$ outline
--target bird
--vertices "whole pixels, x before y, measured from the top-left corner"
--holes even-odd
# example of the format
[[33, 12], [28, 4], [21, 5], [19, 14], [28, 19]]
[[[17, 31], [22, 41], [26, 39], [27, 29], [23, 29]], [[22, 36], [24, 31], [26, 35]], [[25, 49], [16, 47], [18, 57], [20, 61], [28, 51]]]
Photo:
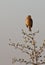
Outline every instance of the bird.
[[25, 20], [25, 23], [26, 27], [30, 30], [28, 31], [33, 31], [31, 29], [33, 25], [33, 21], [31, 15], [28, 15]]

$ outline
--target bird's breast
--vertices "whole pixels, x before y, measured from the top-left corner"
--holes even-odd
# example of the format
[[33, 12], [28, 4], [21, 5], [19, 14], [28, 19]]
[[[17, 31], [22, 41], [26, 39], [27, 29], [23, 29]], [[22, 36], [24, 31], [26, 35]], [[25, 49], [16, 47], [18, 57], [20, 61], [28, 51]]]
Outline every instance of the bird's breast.
[[28, 20], [27, 21], [26, 19], [25, 24], [29, 26], [31, 25], [31, 22]]

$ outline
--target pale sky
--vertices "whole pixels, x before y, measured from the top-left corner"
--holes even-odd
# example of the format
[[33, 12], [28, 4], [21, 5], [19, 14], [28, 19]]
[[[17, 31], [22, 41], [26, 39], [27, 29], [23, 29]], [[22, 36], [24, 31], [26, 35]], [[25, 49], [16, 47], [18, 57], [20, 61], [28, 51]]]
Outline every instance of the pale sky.
[[[22, 27], [25, 31], [27, 29], [25, 25], [25, 18], [27, 15], [31, 15], [33, 19], [33, 23], [34, 21], [32, 30], [37, 31], [39, 29], [40, 32], [38, 37], [39, 41], [38, 45], [39, 44], [42, 44], [39, 42], [42, 42], [45, 38], [45, 0], [0, 0], [0, 65], [12, 65], [11, 60], [13, 59], [11, 59], [14, 53], [13, 54], [14, 49], [10, 47], [9, 48], [8, 42], [9, 44], [9, 38], [11, 38], [13, 42], [14, 38], [15, 40], [19, 40], [20, 39], [21, 31]], [[18, 54], [17, 55], [18, 57]]]

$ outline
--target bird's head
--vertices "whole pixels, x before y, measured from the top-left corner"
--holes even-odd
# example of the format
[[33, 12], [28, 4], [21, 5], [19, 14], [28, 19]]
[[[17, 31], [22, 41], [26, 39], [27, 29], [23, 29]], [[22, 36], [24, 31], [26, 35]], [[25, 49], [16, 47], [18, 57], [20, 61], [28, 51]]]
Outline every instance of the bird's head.
[[27, 19], [30, 19], [31, 17], [31, 15], [29, 15], [28, 14]]

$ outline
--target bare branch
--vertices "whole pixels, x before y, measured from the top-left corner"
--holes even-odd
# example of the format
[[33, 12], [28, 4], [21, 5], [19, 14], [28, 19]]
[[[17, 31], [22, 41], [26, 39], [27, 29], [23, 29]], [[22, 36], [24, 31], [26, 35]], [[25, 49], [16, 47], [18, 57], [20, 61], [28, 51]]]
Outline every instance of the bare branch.
[[19, 58], [21, 59], [12, 58], [12, 64], [16, 62], [20, 62], [20, 63], [24, 62], [26, 64], [32, 64], [32, 62], [31, 61], [27, 61], [23, 59]]

